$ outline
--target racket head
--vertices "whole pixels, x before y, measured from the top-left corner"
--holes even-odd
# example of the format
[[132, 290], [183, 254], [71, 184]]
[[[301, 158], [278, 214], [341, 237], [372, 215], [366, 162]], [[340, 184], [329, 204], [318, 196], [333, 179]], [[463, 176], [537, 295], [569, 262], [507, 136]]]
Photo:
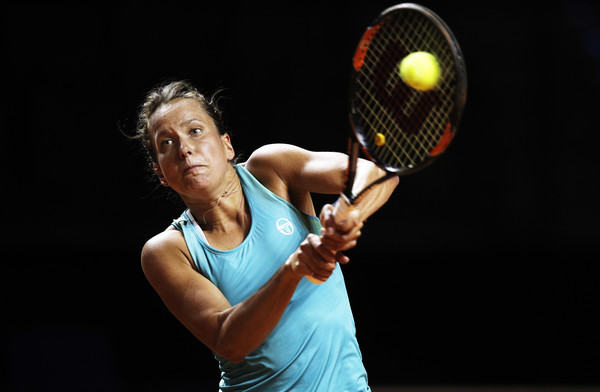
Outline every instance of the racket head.
[[[388, 172], [400, 175], [410, 174], [429, 165], [444, 152], [454, 137], [466, 101], [467, 83], [466, 69], [461, 49], [455, 37], [444, 21], [432, 11], [418, 4], [404, 3], [389, 8], [382, 12], [367, 29], [359, 42], [353, 60], [350, 90], [350, 119], [354, 135], [361, 145], [364, 154]], [[400, 79], [399, 68], [401, 60], [409, 54], [418, 51], [428, 52], [434, 55], [440, 66], [440, 78], [435, 88], [428, 91], [419, 91], [408, 86]]]

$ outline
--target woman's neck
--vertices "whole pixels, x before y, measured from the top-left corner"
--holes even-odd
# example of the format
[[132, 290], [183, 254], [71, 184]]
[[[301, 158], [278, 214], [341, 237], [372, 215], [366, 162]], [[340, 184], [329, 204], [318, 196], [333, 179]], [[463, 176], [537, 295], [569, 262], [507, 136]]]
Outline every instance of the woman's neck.
[[187, 205], [197, 222], [204, 231], [227, 231], [229, 227], [233, 224], [239, 223], [245, 219], [245, 199], [239, 178], [236, 173], [232, 170], [233, 174], [229, 176], [223, 181], [223, 185], [209, 201], [186, 202]]

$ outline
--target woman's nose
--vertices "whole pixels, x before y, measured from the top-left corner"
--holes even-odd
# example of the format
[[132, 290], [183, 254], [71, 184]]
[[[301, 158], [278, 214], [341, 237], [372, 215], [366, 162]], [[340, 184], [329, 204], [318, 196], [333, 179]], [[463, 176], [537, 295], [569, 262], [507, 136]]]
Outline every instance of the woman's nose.
[[192, 155], [192, 149], [190, 144], [185, 141], [182, 140], [180, 144], [180, 149], [179, 147], [180, 152], [180, 156], [183, 158], [185, 158], [190, 155]]

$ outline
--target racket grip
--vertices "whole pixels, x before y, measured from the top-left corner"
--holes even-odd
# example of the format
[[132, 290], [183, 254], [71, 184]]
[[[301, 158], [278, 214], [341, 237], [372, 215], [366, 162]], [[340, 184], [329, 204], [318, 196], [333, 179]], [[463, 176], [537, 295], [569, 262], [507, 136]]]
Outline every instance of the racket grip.
[[325, 282], [314, 277], [310, 276], [306, 276], [306, 277], [311, 283], [316, 284], [321, 284]]
[[336, 222], [346, 219], [350, 213], [353, 209], [352, 205], [347, 197], [343, 194], [341, 194], [334, 206], [333, 214]]
[[[336, 221], [340, 221], [346, 219], [350, 213], [353, 209], [352, 205], [347, 197], [343, 194], [341, 194], [334, 206], [333, 216]], [[307, 279], [312, 283], [317, 284], [321, 284], [325, 282], [323, 281], [311, 276], [306, 276]], [[297, 257], [296, 252], [292, 257], [292, 262], [296, 261]]]

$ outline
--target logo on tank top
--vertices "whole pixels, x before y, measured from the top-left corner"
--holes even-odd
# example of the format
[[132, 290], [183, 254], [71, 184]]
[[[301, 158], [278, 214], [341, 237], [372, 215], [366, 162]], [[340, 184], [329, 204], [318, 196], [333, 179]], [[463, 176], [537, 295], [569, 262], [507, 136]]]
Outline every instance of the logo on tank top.
[[276, 224], [277, 228], [281, 233], [285, 235], [289, 235], [293, 234], [294, 230], [293, 224], [288, 219], [282, 218], [278, 220], [277, 220]]

